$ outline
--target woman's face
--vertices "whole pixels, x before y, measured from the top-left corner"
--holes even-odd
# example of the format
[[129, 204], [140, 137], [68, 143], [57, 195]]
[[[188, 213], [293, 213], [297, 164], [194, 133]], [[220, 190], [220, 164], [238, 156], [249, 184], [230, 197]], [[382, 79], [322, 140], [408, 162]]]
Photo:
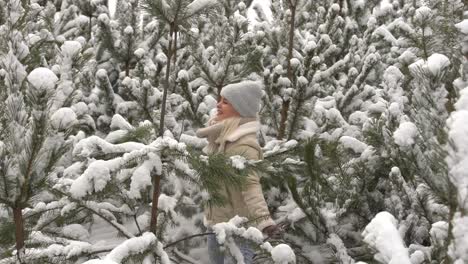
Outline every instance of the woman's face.
[[234, 117], [239, 117], [240, 115], [234, 108], [228, 100], [223, 97], [221, 97], [219, 102], [217, 104], [217, 115], [215, 119], [215, 120], [220, 121], [221, 121], [227, 118]]

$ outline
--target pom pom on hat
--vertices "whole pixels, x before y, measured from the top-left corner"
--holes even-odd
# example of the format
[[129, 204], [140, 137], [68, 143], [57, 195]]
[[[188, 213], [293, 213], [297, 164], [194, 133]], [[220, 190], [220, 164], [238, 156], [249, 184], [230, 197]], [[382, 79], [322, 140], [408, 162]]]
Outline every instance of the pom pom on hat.
[[260, 107], [260, 103], [262, 95], [262, 86], [259, 82], [249, 81], [244, 81], [239, 83], [229, 84], [222, 88], [221, 92], [221, 96], [227, 99], [238, 113], [243, 117], [256, 117]]

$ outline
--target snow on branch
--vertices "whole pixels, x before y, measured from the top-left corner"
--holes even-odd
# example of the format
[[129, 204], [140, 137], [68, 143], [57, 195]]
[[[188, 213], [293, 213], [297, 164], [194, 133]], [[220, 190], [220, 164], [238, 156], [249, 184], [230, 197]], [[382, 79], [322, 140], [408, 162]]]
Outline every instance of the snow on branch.
[[466, 213], [468, 210], [468, 179], [467, 175], [468, 167], [468, 143], [466, 139], [468, 135], [468, 87], [461, 91], [461, 96], [455, 105], [456, 111], [452, 113], [447, 122], [449, 130], [449, 138], [452, 146], [449, 150], [449, 155], [447, 158], [447, 162], [450, 169], [449, 173], [451, 182], [456, 190], [456, 197], [459, 209], [455, 214], [452, 220], [453, 227], [452, 231], [453, 239], [449, 247], [449, 253], [455, 261], [456, 264], [466, 263], [468, 260], [468, 216]]
[[156, 236], [150, 232], [145, 232], [142, 236], [129, 239], [124, 242], [111, 251], [106, 257], [106, 259], [114, 261], [118, 263], [123, 262], [121, 261], [133, 254], [143, 253], [146, 250], [151, 246], [153, 246], [156, 242]]
[[[111, 174], [117, 171], [133, 160], [148, 157], [152, 164], [144, 163], [136, 170], [132, 179], [131, 192], [133, 197], [140, 197], [135, 193], [151, 184], [149, 174], [150, 169], [156, 169], [156, 171], [161, 171], [161, 164], [159, 154], [163, 149], [172, 149], [180, 152], [185, 153], [185, 144], [180, 143], [173, 139], [168, 137], [155, 139], [155, 141], [148, 145], [137, 143], [112, 144], [95, 136], [79, 141], [74, 150], [75, 154], [79, 153], [83, 156], [89, 156], [98, 151], [106, 153], [116, 153], [127, 152], [122, 156], [109, 160], [98, 160], [92, 161], [82, 175], [80, 176], [71, 184], [70, 191], [74, 198], [80, 198], [92, 193], [102, 191], [111, 179]], [[143, 175], [146, 177], [135, 177]]]
[[121, 244], [116, 247], [107, 255], [102, 259], [97, 259], [89, 260], [83, 264], [113, 264], [122, 263], [126, 259], [134, 255], [145, 253], [147, 251], [151, 251], [151, 248], [156, 247], [156, 253], [161, 259], [161, 264], [169, 264], [171, 263], [168, 256], [166, 252], [164, 252], [162, 244], [158, 242], [156, 236], [150, 232], [145, 232], [142, 236], [129, 239], [125, 241]]
[[187, 17], [190, 17], [200, 12], [205, 9], [215, 6], [217, 3], [217, 1], [215, 0], [196, 0], [187, 6]]
[[264, 250], [270, 253], [274, 262], [280, 264], [285, 264], [296, 263], [296, 257], [292, 249], [287, 244], [280, 244], [274, 247], [268, 242], [264, 242], [264, 240], [262, 232], [256, 228], [252, 227], [246, 228], [240, 226], [247, 222], [247, 218], [236, 216], [229, 221], [216, 224], [213, 227], [213, 231], [215, 232], [218, 243], [222, 245], [226, 245], [229, 251], [237, 262], [238, 263], [243, 263], [243, 257], [239, 249], [233, 239], [233, 235], [251, 241], [260, 246]]
[[408, 250], [405, 246], [403, 241], [397, 229], [397, 221], [394, 216], [387, 212], [379, 212], [366, 227], [362, 234], [365, 242], [378, 251], [378, 253], [374, 255], [375, 259], [383, 263], [394, 264], [411, 264], [408, 254]]

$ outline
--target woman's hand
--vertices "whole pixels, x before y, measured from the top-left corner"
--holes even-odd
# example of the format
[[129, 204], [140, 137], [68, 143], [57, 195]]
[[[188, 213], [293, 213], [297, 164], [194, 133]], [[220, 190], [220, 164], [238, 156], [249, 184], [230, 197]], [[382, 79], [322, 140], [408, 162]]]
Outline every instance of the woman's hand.
[[271, 225], [266, 227], [261, 231], [264, 233], [268, 236], [268, 238], [276, 237], [280, 235], [282, 231], [282, 230], [281, 226], [277, 225]]

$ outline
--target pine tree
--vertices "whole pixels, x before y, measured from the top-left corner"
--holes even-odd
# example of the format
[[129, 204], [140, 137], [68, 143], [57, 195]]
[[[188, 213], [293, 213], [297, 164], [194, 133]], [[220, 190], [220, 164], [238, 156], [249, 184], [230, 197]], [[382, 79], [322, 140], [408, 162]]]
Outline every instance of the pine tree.
[[[305, 161], [309, 169], [292, 177], [288, 184], [292, 199], [303, 214], [301, 218], [293, 218], [295, 230], [304, 229], [284, 238], [293, 245], [304, 245], [304, 240], [313, 241], [313, 244], [332, 244], [338, 258], [343, 262], [370, 259], [373, 254], [356, 234], [362, 230], [379, 211], [389, 210], [400, 220], [400, 228], [405, 242], [412, 247], [411, 255], [429, 251], [433, 259], [446, 260], [446, 241], [433, 237], [431, 233], [447, 220], [450, 204], [453, 200], [448, 195], [447, 167], [443, 162], [445, 155], [444, 123], [447, 116], [445, 83], [451, 83], [455, 79], [447, 80], [448, 73], [459, 66], [458, 62], [437, 54], [436, 48], [429, 48], [429, 41], [442, 39], [442, 34], [426, 35], [418, 28], [429, 23], [412, 22], [412, 16], [428, 10], [419, 4], [409, 8], [410, 3], [384, 1], [379, 3], [370, 3], [369, 9], [357, 3], [330, 4], [327, 10], [323, 6], [304, 3], [298, 14], [309, 8], [316, 11], [304, 16], [304, 24], [309, 28], [317, 28], [317, 32], [308, 43], [306, 33], [302, 38], [305, 48], [297, 49], [297, 57], [300, 63], [315, 62], [318, 67], [298, 67], [298, 76], [303, 75], [306, 91], [293, 98], [297, 111], [301, 105], [314, 107], [311, 112], [304, 111], [297, 116], [306, 116], [302, 124], [294, 121], [294, 112], [290, 112], [290, 138], [306, 139], [315, 135], [296, 158]], [[282, 102], [268, 83], [290, 85], [281, 75], [286, 73], [284, 64], [275, 67], [266, 81], [270, 107], [269, 115], [264, 116], [267, 122], [278, 122], [279, 103], [274, 109], [274, 102]], [[288, 198], [283, 198], [281, 203], [291, 214], [295, 207], [289, 205]], [[342, 32], [337, 25], [345, 21], [346, 25]], [[354, 228], [344, 227], [341, 221], [351, 224]], [[433, 10], [434, 16], [441, 14], [440, 10]], [[326, 248], [319, 248], [325, 258]], [[301, 126], [306, 129], [297, 134]], [[415, 35], [408, 39], [408, 32]], [[378, 76], [384, 76], [384, 81], [379, 80]], [[322, 18], [323, 24], [315, 24]], [[422, 60], [414, 64], [420, 55]], [[418, 39], [417, 45], [410, 41]], [[271, 130], [267, 135], [276, 135]], [[277, 50], [274, 54], [285, 54]], [[431, 96], [420, 96], [429, 92]], [[321, 36], [317, 42], [314, 36]], [[310, 54], [300, 54], [304, 50]], [[284, 34], [285, 30], [276, 30]], [[429, 116], [433, 122], [427, 122]], [[298, 29], [298, 40], [301, 33]]]
[[[462, 160], [466, 158], [465, 142], [461, 139], [460, 135], [464, 134], [466, 130], [466, 103], [464, 103], [466, 99], [466, 73], [465, 71], [455, 83], [462, 87], [465, 86], [460, 92], [460, 97], [455, 105], [456, 109], [451, 115], [447, 122], [449, 133], [449, 141], [447, 163], [450, 169], [449, 173], [450, 177], [452, 199], [454, 204], [451, 206], [450, 219], [447, 235], [449, 238], [450, 244], [448, 248], [448, 253], [454, 263], [462, 262], [467, 260], [466, 248], [466, 244], [460, 240], [466, 232], [465, 227], [465, 223], [467, 218], [466, 213], [467, 204], [466, 199], [466, 176], [463, 168], [464, 164]], [[468, 31], [466, 15], [465, 13], [465, 19], [456, 25], [461, 34], [462, 52], [466, 57], [467, 45], [467, 37]], [[463, 63], [466, 67], [466, 58]]]
[[[38, 47], [44, 46], [47, 41], [40, 41], [41, 35], [28, 35], [28, 26], [33, 30], [35, 19], [42, 10], [40, 6], [36, 4], [28, 6], [19, 1], [10, 1], [2, 7], [4, 12], [9, 18], [1, 25], [2, 39], [2, 47], [6, 47], [1, 52], [2, 90], [1, 94], [2, 100], [0, 108], [2, 112], [1, 133], [1, 157], [2, 183], [0, 184], [2, 204], [8, 208], [8, 214], [13, 219], [16, 245], [16, 258], [19, 263], [27, 263], [25, 254], [29, 254], [25, 249], [30, 246], [29, 230], [31, 223], [24, 209], [34, 207], [39, 199], [48, 200], [51, 195], [48, 191], [49, 182], [53, 181], [57, 166], [62, 163], [62, 154], [67, 151], [69, 144], [66, 140], [66, 133], [56, 133], [61, 129], [70, 129], [75, 121], [72, 110], [72, 115], [64, 108], [57, 109], [52, 107], [54, 97], [61, 98], [56, 89], [58, 79], [55, 73], [48, 68], [38, 67], [36, 59], [39, 51], [29, 49], [39, 41]], [[44, 30], [42, 37], [46, 40], [50, 32]], [[6, 252], [12, 250], [8, 247]]]
[[[463, 88], [467, 85], [458, 28], [464, 33], [462, 1], [369, 0], [365, 1], [273, 1], [270, 16], [258, 2], [224, 1], [215, 6], [213, 1], [118, 1], [115, 15], [109, 15], [106, 0], [12, 1], [0, 1], [0, 120], [0, 202], [0, 263], [186, 263], [206, 261], [202, 204], [226, 202], [217, 191], [222, 184], [242, 185], [243, 175], [254, 169], [261, 174], [267, 200], [275, 220], [286, 229], [282, 237], [264, 238], [259, 230], [247, 229], [248, 219], [235, 218], [216, 227], [214, 231], [230, 255], [236, 256], [233, 238], [247, 240], [257, 252], [256, 263], [279, 261], [278, 255], [292, 257], [288, 244], [293, 249], [299, 263], [352, 263], [356, 262], [441, 263], [466, 260], [464, 243], [463, 162]], [[221, 87], [244, 79], [263, 80], [265, 91], [260, 117], [262, 124], [260, 136], [265, 156], [264, 161], [250, 162], [239, 157], [227, 158], [221, 155], [204, 155], [199, 150], [207, 143], [193, 135], [212, 116]], [[387, 239], [379, 240], [379, 230], [385, 230], [396, 247], [385, 247]], [[256, 11], [256, 21], [249, 25], [251, 11]], [[274, 254], [277, 248], [289, 254]]]

